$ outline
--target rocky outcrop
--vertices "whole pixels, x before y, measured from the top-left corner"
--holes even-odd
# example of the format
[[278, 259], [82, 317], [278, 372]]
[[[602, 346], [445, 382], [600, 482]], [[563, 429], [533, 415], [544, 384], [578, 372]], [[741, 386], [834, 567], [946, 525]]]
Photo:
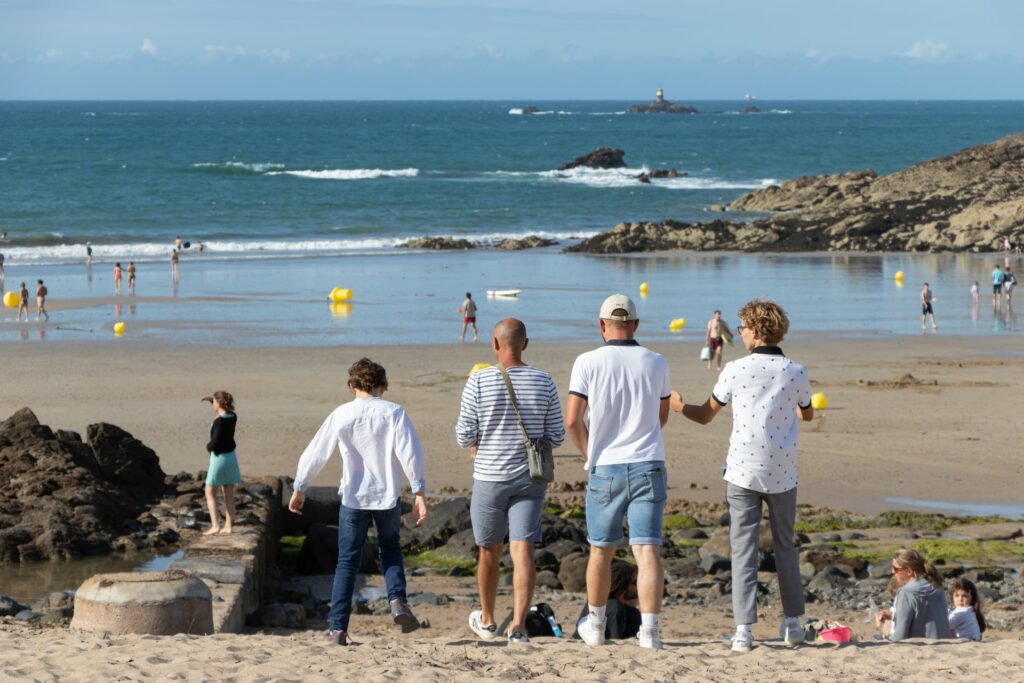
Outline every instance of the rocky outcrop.
[[522, 109], [522, 115], [535, 114], [540, 110], [535, 106], [527, 106]]
[[688, 177], [688, 173], [685, 172], [681, 174], [675, 169], [655, 169], [657, 170], [645, 171], [638, 175], [637, 178], [639, 182], [649, 184], [652, 179], [662, 179], [669, 178]]
[[630, 113], [662, 113], [685, 114], [695, 114], [700, 112], [697, 109], [689, 105], [681, 104], [662, 99], [657, 99], [648, 104], [637, 104], [630, 107], [627, 111]]
[[621, 168], [625, 167], [624, 157], [625, 151], [615, 148], [602, 147], [593, 151], [559, 167], [558, 170], [567, 170], [579, 167], [584, 167], [598, 169]]
[[439, 250], [463, 250], [477, 248], [477, 244], [464, 239], [443, 236], [429, 236], [425, 237], [411, 239], [396, 246], [400, 248]]
[[[0, 424], [0, 561], [63, 559], [109, 552], [118, 538], [127, 534], [139, 533], [143, 539], [156, 523], [147, 510], [165, 491], [164, 476], [155, 453], [128, 433], [112, 425], [97, 424], [87, 427], [88, 442], [83, 442], [77, 433], [60, 430], [56, 432], [41, 424], [31, 410], [24, 408]], [[177, 534], [171, 529], [164, 529], [166, 542], [177, 540]]]
[[530, 235], [521, 239], [507, 238], [495, 245], [495, 248], [505, 250], [511, 251], [550, 246], [558, 244], [557, 240], [540, 237], [536, 235]]
[[746, 114], [756, 113], [760, 113], [762, 111], [758, 107], [754, 106], [748, 106], [743, 109], [741, 113]]
[[1016, 134], [991, 143], [967, 149], [952, 155], [920, 163], [902, 171], [882, 176], [869, 169], [832, 175], [802, 177], [744, 195], [728, 206], [730, 212], [773, 212], [768, 216], [737, 222], [686, 223], [674, 221], [621, 224], [574, 247], [570, 251], [617, 253], [678, 249], [762, 251], [809, 251], [842, 250], [885, 251], [982, 251], [994, 248], [1004, 234], [1017, 243], [1024, 235], [1024, 135]]

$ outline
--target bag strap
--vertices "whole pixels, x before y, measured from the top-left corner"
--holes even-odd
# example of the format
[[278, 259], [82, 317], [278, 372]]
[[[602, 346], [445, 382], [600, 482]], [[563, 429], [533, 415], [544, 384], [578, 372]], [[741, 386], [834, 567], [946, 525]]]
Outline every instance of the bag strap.
[[520, 412], [515, 391], [508, 374], [504, 367], [499, 364], [497, 366], [504, 380], [512, 405], [517, 417], [517, 420], [525, 440], [529, 442], [530, 438], [527, 431]]

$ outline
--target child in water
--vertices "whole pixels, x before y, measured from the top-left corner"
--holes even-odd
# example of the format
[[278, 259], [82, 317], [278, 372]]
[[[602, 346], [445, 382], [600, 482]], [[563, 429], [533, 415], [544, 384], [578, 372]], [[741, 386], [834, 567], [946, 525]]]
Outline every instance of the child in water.
[[949, 612], [948, 619], [950, 630], [954, 637], [980, 641], [983, 633], [987, 627], [983, 614], [980, 598], [976, 586], [969, 580], [965, 578], [960, 578], [951, 583], [950, 590], [955, 608]]

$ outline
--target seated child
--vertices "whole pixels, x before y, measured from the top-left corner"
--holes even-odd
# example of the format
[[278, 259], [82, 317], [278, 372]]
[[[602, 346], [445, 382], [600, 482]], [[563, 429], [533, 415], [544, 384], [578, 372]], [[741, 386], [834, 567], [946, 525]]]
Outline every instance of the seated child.
[[954, 637], [978, 641], [982, 640], [982, 634], [986, 629], [986, 624], [979, 595], [976, 586], [969, 579], [961, 578], [954, 581], [950, 587], [954, 608], [948, 615], [949, 628]]

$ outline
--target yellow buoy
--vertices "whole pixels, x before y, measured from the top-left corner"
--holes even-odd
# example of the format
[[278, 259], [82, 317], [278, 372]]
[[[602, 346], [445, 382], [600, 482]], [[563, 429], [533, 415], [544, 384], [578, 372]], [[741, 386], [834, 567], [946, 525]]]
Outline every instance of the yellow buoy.
[[687, 322], [685, 318], [677, 318], [670, 321], [669, 326], [669, 330], [673, 332], [680, 332], [685, 326]]
[[125, 323], [120, 321], [113, 324], [113, 331], [116, 336], [123, 336], [125, 329]]
[[20, 298], [18, 294], [14, 291], [10, 291], [5, 293], [3, 297], [3, 301], [4, 305], [10, 308], [17, 308], [20, 302]]
[[352, 298], [353, 294], [352, 289], [336, 287], [328, 295], [329, 300], [336, 302], [346, 301]]
[[823, 410], [827, 408], [828, 402], [826, 395], [822, 392], [816, 392], [811, 397], [811, 406], [816, 410]]
[[470, 376], [475, 373], [484, 369], [491, 367], [491, 364], [487, 363], [476, 363], [471, 369], [467, 376]]
[[643, 282], [642, 284], [641, 282], [639, 289], [641, 296], [645, 296], [647, 295], [649, 290], [649, 286], [647, 282]]
[[904, 272], [902, 271], [897, 271], [894, 275], [894, 279], [897, 281], [902, 281], [904, 278]]

